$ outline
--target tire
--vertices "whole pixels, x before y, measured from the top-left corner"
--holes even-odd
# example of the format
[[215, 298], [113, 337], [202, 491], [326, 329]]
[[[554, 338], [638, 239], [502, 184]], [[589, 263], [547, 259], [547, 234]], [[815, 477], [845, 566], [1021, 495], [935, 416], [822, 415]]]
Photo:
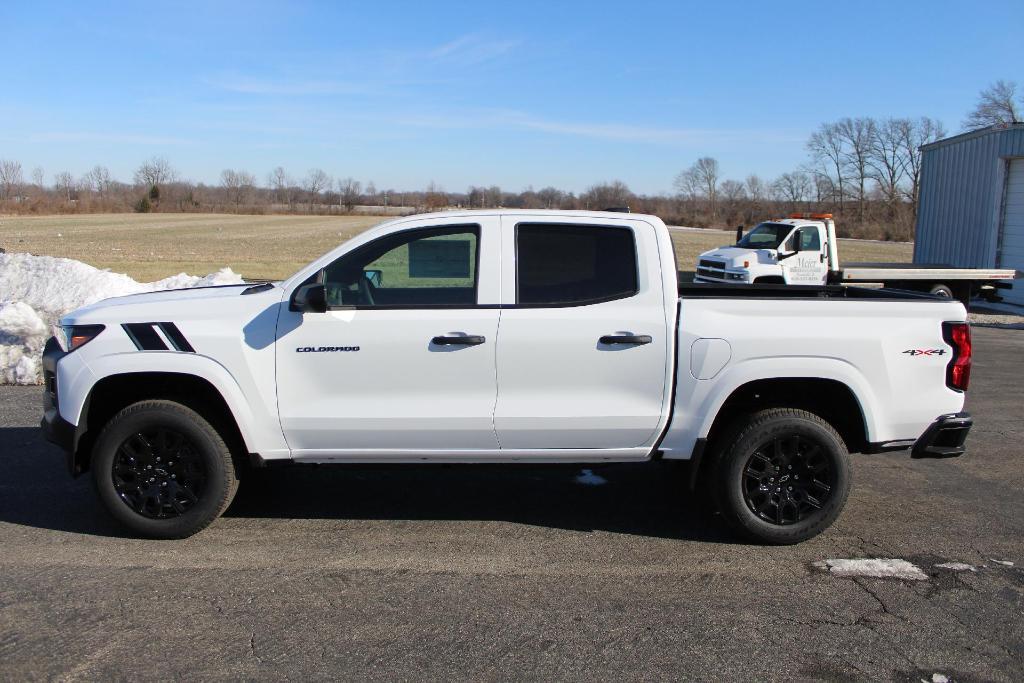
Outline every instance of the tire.
[[220, 516], [233, 500], [238, 484], [231, 452], [218, 432], [200, 415], [186, 406], [168, 400], [147, 400], [130, 405], [119, 412], [104, 426], [93, 448], [91, 466], [94, 484], [101, 501], [115, 519], [138, 535], [159, 539], [181, 539], [199, 532]]
[[951, 299], [954, 298], [951, 288], [943, 284], [936, 284], [930, 288], [929, 293], [935, 296]]
[[838, 517], [847, 499], [852, 481], [849, 457], [843, 440], [831, 425], [817, 415], [801, 410], [786, 408], [773, 408], [756, 412], [736, 423], [723, 440], [711, 473], [715, 499], [723, 516], [733, 529], [746, 538], [759, 543], [781, 545], [798, 543], [814, 537], [830, 526]]

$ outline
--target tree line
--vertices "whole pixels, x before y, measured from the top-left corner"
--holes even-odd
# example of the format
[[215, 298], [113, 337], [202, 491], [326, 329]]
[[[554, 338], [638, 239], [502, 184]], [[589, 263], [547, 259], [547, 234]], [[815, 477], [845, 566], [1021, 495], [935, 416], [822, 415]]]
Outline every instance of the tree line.
[[[923, 115], [916, 118], [845, 118], [821, 124], [806, 140], [807, 162], [770, 180], [751, 174], [742, 179], [722, 178], [716, 158], [701, 157], [675, 177], [675, 195], [638, 195], [619, 179], [597, 183], [578, 194], [551, 187], [511, 192], [496, 186], [471, 186], [464, 192], [446, 191], [432, 182], [422, 190], [400, 191], [347, 177], [337, 178], [317, 167], [296, 178], [279, 165], [260, 179], [245, 169], [224, 169], [217, 184], [196, 183], [182, 177], [166, 158], [156, 156], [140, 164], [129, 183], [114, 179], [108, 169], [100, 164], [78, 177], [61, 170], [47, 184], [43, 168], [34, 168], [27, 174], [18, 161], [0, 159], [0, 211], [19, 213], [70, 213], [130, 211], [341, 214], [345, 213], [396, 214], [452, 208], [598, 209], [628, 207], [633, 211], [658, 215], [670, 223], [702, 227], [747, 225], [791, 211], [826, 211], [837, 215], [837, 227], [842, 235], [894, 240], [913, 239], [921, 177], [921, 146], [945, 137], [943, 123]], [[981, 92], [978, 103], [961, 125], [966, 130], [1019, 122], [1023, 103], [1014, 82], [999, 81]]]

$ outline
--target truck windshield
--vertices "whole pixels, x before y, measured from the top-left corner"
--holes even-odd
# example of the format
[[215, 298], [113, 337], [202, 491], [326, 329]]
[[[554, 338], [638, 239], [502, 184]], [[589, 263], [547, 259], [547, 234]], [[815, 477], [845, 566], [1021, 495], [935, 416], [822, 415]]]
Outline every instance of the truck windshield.
[[753, 249], [777, 249], [793, 229], [793, 225], [777, 223], [761, 223], [749, 232], [738, 242], [736, 246]]

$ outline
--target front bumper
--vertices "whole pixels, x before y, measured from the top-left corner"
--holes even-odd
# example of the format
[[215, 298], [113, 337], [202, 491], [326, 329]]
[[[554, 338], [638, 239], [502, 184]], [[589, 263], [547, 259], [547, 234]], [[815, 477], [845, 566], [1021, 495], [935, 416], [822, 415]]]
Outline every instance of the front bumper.
[[57, 362], [67, 354], [60, 347], [56, 339], [51, 337], [44, 346], [43, 361], [44, 393], [43, 398], [43, 415], [40, 426], [46, 439], [55, 444], [65, 451], [69, 470], [73, 476], [79, 475], [81, 471], [75, 457], [80, 430], [61, 416], [59, 410], [57, 375]]
[[956, 457], [964, 454], [966, 450], [964, 444], [973, 423], [971, 416], [965, 412], [945, 415], [936, 419], [914, 444], [911, 455], [915, 458], [939, 458]]

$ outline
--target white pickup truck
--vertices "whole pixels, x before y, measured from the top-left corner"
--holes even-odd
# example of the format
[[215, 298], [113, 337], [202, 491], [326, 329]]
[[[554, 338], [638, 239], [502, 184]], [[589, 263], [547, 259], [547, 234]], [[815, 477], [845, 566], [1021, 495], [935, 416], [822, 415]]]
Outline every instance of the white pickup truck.
[[98, 496], [113, 516], [141, 535], [166, 538], [191, 536], [226, 510], [246, 469], [288, 463], [588, 463], [669, 460], [690, 461], [690, 488], [711, 491], [726, 519], [743, 535], [764, 543], [795, 543], [818, 534], [837, 518], [851, 488], [849, 453], [911, 449], [918, 458], [960, 455], [972, 420], [962, 411], [971, 363], [970, 332], [962, 304], [925, 295], [843, 287], [789, 288], [680, 285], [669, 231], [658, 217], [596, 212], [487, 211], [431, 214], [394, 220], [367, 231], [310, 264], [283, 282], [167, 291], [109, 299], [67, 314], [44, 352], [44, 431], [67, 451], [72, 474], [91, 469]]
[[722, 247], [699, 254], [694, 283], [813, 285], [836, 284], [883, 287], [925, 292], [947, 298], [955, 298], [968, 306], [972, 297], [982, 296], [991, 301], [1001, 301], [997, 290], [1012, 288], [1011, 281], [1019, 274], [1013, 269], [957, 268], [939, 265], [887, 263], [853, 263], [840, 266], [835, 225], [831, 214], [795, 213], [786, 218], [761, 223], [743, 236], [741, 227], [737, 229], [736, 245]]

